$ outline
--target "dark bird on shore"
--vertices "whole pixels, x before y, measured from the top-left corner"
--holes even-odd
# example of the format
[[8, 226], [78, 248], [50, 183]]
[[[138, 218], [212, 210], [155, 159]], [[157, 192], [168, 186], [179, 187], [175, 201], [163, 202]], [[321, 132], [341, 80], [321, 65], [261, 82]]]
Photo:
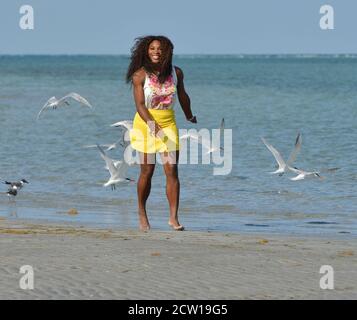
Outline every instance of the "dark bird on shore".
[[14, 182], [4, 181], [4, 184], [9, 185], [9, 190], [8, 188], [7, 195], [10, 196], [16, 196], [18, 192], [18, 190], [22, 189], [25, 183], [27, 184], [29, 183], [26, 179], [22, 179], [19, 181]]

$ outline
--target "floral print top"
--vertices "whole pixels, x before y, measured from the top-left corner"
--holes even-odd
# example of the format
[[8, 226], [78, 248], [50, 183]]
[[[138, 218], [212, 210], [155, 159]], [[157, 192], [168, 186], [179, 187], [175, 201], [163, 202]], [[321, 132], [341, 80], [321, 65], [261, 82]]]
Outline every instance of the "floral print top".
[[158, 78], [155, 74], [146, 75], [144, 87], [145, 101], [145, 106], [149, 109], [157, 109], [162, 110], [173, 109], [175, 104], [177, 89], [177, 76], [174, 67], [173, 67], [171, 75], [168, 78], [163, 84], [160, 84]]

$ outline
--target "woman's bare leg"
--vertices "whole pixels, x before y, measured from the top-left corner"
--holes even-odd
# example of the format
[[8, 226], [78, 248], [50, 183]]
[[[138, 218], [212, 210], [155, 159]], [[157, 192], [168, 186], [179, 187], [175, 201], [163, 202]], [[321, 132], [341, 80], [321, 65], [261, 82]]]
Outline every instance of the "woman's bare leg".
[[139, 222], [139, 228], [144, 231], [149, 230], [150, 226], [146, 210], [146, 202], [150, 194], [151, 186], [151, 180], [154, 172], [155, 166], [155, 154], [150, 154], [140, 153], [140, 162], [141, 170], [137, 185], [138, 204]]
[[177, 150], [176, 152], [163, 153], [161, 156], [166, 177], [166, 190], [167, 198], [169, 203], [170, 211], [169, 224], [175, 228], [179, 228], [180, 226], [178, 219], [179, 198], [180, 194], [180, 184], [178, 176], [178, 167], [177, 165], [179, 157], [179, 153]]

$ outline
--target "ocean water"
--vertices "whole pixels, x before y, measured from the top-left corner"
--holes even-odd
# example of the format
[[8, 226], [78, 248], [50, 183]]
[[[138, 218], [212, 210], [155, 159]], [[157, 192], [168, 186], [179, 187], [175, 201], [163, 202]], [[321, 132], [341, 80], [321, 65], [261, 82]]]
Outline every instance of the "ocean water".
[[[196, 126], [186, 122], [179, 105], [175, 105], [179, 128], [218, 128], [221, 117], [225, 118], [226, 128], [233, 129], [233, 171], [227, 176], [213, 176], [213, 165], [179, 165], [181, 187], [180, 220], [189, 230], [201, 230], [288, 234], [338, 235], [357, 236], [357, 172], [356, 168], [357, 144], [357, 57], [352, 55], [340, 56], [218, 56], [175, 56], [174, 63], [182, 68], [185, 74], [185, 87], [191, 98], [192, 108], [198, 119]], [[102, 186], [108, 177], [97, 149], [83, 149], [82, 145], [115, 142], [118, 138], [118, 130], [109, 126], [116, 121], [133, 118], [135, 111], [131, 88], [123, 80], [130, 59], [126, 56], [0, 56], [0, 178], [8, 180], [27, 179], [30, 183], [19, 193], [15, 203], [10, 202], [6, 194], [6, 185], [0, 185], [0, 216], [13, 220], [30, 219], [71, 222], [75, 224], [124, 229], [137, 227], [136, 183], [120, 185], [115, 191]], [[259, 138], [263, 136], [287, 157], [292, 148], [298, 131], [303, 135], [302, 150], [294, 165], [309, 170], [336, 167], [341, 169], [333, 174], [326, 174], [324, 180], [290, 181], [287, 176], [272, 176], [267, 172], [275, 170], [275, 160]], [[165, 179], [162, 167], [158, 165], [153, 179], [152, 192], [148, 202], [148, 213], [153, 229], [167, 230], [168, 205], [165, 193]], [[41, 120], [36, 121], [36, 115], [50, 96], [60, 97], [71, 91], [79, 92], [95, 106], [93, 111], [77, 106], [45, 112]], [[128, 175], [137, 180], [139, 167], [131, 167]], [[109, 153], [113, 158], [121, 159], [123, 150], [118, 149]], [[74, 207], [80, 213], [72, 217], [65, 212]]]

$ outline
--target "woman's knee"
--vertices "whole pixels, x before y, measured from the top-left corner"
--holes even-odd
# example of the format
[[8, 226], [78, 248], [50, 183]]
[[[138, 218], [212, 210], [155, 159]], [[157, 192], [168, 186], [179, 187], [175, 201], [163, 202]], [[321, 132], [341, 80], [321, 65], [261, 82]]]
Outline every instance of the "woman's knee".
[[167, 179], [178, 179], [178, 170], [177, 165], [169, 165], [168, 163], [165, 167], [165, 172]]
[[172, 151], [170, 152], [166, 152], [160, 153], [161, 160], [163, 165], [167, 165], [167, 164], [171, 165], [175, 165], [178, 164], [179, 154], [179, 152], [177, 151]]
[[150, 179], [152, 178], [154, 172], [155, 166], [156, 165], [141, 165], [141, 170], [140, 175], [145, 178]]

